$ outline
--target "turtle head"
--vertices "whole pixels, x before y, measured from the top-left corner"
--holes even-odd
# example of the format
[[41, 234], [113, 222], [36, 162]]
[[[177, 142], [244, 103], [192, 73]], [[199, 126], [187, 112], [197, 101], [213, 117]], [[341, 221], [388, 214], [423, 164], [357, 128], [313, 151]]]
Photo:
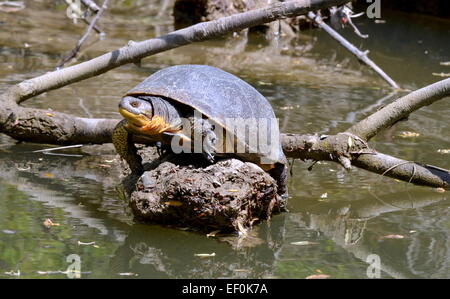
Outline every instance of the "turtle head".
[[166, 123], [163, 117], [156, 115], [151, 101], [137, 97], [133, 96], [126, 96], [122, 98], [119, 104], [119, 111], [122, 116], [126, 119], [127, 123], [125, 126], [126, 129], [133, 133], [148, 135], [155, 135], [160, 134], [166, 130], [170, 125]]

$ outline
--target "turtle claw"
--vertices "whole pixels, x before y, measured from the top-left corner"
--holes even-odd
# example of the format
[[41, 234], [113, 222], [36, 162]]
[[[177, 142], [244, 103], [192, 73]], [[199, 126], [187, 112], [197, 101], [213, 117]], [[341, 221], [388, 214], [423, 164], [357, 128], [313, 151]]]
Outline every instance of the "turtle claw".
[[203, 148], [203, 156], [205, 157], [208, 162], [213, 163], [215, 162], [214, 156], [216, 152], [216, 150], [215, 145], [217, 140], [216, 135], [211, 129], [204, 131]]
[[157, 153], [159, 156], [160, 158], [162, 155], [162, 143], [160, 142], [156, 142], [155, 144], [157, 152]]
[[209, 163], [213, 164], [215, 161], [214, 157], [211, 153], [207, 152], [203, 152], [203, 155]]

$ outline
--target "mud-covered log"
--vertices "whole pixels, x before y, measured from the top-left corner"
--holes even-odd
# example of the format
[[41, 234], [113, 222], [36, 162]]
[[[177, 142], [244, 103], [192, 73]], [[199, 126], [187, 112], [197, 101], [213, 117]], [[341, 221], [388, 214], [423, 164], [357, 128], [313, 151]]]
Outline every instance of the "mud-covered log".
[[[160, 163], [156, 160], [150, 167], [138, 180], [130, 197], [130, 204], [137, 220], [145, 222], [192, 228], [202, 231], [220, 230], [224, 232], [237, 231], [245, 232], [253, 223], [270, 218], [273, 213], [285, 211], [286, 201], [277, 194], [277, 185], [272, 177], [254, 164], [234, 159], [223, 160], [209, 166], [193, 163], [185, 166], [186, 161], [192, 161], [192, 159], [183, 159], [184, 163], [180, 163], [180, 157], [174, 156], [174, 158]], [[133, 184], [132, 180], [124, 180], [124, 184]]]

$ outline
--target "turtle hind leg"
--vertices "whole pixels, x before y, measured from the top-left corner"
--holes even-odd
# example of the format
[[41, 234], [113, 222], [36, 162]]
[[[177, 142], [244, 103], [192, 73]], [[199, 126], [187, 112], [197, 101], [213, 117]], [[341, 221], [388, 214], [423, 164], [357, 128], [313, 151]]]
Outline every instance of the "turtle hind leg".
[[132, 135], [125, 128], [126, 120], [121, 120], [116, 126], [113, 132], [112, 136], [112, 140], [115, 148], [120, 157], [125, 160], [128, 164], [132, 172], [139, 175], [143, 173], [142, 159], [140, 155], [138, 155], [136, 146], [134, 144], [132, 139]]
[[267, 172], [275, 179], [275, 180], [277, 184], [277, 192], [284, 200], [288, 198], [287, 180], [288, 176], [288, 171], [287, 166], [281, 163], [276, 163], [274, 168], [273, 168]]

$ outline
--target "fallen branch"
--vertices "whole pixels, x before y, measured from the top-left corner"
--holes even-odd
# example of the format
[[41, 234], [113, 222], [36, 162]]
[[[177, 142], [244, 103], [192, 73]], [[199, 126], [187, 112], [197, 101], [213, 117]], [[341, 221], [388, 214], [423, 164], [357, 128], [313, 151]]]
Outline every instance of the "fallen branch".
[[424, 106], [430, 105], [436, 101], [448, 96], [450, 96], [450, 78], [440, 81], [412, 92], [405, 96], [400, 98], [369, 116], [351, 127], [347, 131], [352, 133], [366, 140], [370, 140], [374, 136], [383, 129], [390, 127], [402, 119], [408, 117], [408, 115]]
[[195, 42], [199, 42], [218, 37], [247, 28], [285, 18], [305, 14], [309, 11], [345, 4], [349, 0], [297, 0], [278, 3], [262, 8], [238, 14], [212, 21], [200, 23], [159, 37], [139, 42], [131, 42], [126, 46], [82, 63], [60, 70], [48, 73], [38, 77], [24, 81], [13, 87], [8, 93], [18, 103], [50, 90], [56, 89], [106, 72], [122, 65], [138, 61], [145, 57]]
[[417, 185], [450, 189], [450, 171], [429, 165], [424, 165], [411, 161], [407, 161], [384, 154], [378, 152], [368, 147], [362, 142], [354, 139], [352, 147], [348, 147], [348, 135], [342, 134], [333, 135], [322, 138], [316, 135], [282, 134], [282, 144], [283, 150], [287, 157], [296, 158], [303, 160], [326, 161], [331, 161], [342, 164], [342, 156], [351, 161], [351, 165], [376, 173]]
[[[202, 23], [153, 39], [137, 43], [131, 42], [128, 46], [103, 55], [86, 62], [22, 82], [0, 95], [0, 131], [18, 140], [32, 142], [62, 145], [110, 143], [113, 129], [119, 120], [84, 118], [54, 111], [21, 107], [18, 103], [49, 90], [58, 88], [102, 73], [129, 62], [133, 62], [147, 56], [197, 41], [201, 41], [262, 23], [270, 22], [277, 19], [306, 13], [309, 10], [323, 8], [327, 6], [342, 4], [347, 1], [329, 0], [331, 1], [319, 0], [315, 1], [293, 1], [280, 3], [261, 9], [235, 15], [214, 21]], [[352, 165], [375, 172], [416, 184], [437, 187], [449, 188], [450, 182], [449, 171], [426, 165], [405, 161], [379, 153], [371, 149], [363, 139], [368, 140], [383, 128], [388, 127], [423, 106], [431, 103], [449, 94], [450, 78], [416, 91], [398, 100], [352, 127], [346, 132], [335, 135], [322, 137], [315, 135], [282, 135], [283, 149], [288, 157], [319, 161], [324, 160], [338, 162], [348, 169]], [[136, 138], [136, 142], [146, 142]]]
[[322, 18], [318, 15], [314, 14], [313, 12], [309, 12], [307, 16], [311, 20], [315, 22], [320, 28], [324, 30], [332, 37], [336, 40], [345, 48], [357, 57], [359, 61], [363, 62], [370, 67], [379, 75], [389, 84], [395, 89], [399, 89], [399, 86], [379, 67], [370, 59], [369, 59], [367, 55], [368, 51], [364, 52], [361, 51], [349, 42], [338, 33], [325, 23], [323, 22]]

